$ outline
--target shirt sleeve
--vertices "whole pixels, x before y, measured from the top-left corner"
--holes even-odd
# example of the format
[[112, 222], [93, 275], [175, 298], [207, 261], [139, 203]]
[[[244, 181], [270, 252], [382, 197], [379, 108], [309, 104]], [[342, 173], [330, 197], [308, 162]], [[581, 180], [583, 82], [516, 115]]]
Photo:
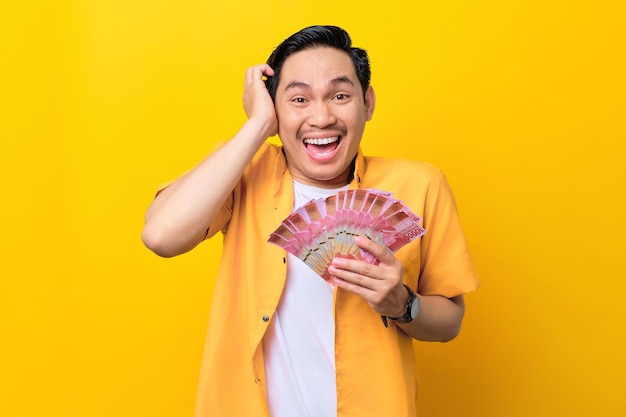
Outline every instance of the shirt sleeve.
[[467, 293], [474, 290], [480, 285], [470, 254], [469, 249], [461, 225], [455, 200], [451, 189], [443, 173], [439, 171], [438, 176], [432, 182], [425, 201], [424, 224], [427, 233], [422, 237], [421, 266], [422, 268], [418, 284], [418, 291], [425, 295], [441, 295], [449, 298]]

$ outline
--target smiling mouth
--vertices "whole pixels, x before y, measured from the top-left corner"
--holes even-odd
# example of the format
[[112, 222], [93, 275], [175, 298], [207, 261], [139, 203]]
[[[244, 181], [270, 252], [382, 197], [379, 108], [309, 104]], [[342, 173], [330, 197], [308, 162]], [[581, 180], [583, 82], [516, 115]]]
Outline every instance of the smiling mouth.
[[333, 136], [335, 137], [319, 138], [308, 138], [304, 140], [304, 143], [308, 145], [311, 144], [319, 146], [326, 145], [340, 141], [339, 140], [339, 136]]
[[340, 142], [341, 138], [340, 136], [332, 136], [334, 137], [316, 138], [307, 138], [303, 141], [308, 152], [309, 152], [317, 156], [319, 156], [332, 153], [338, 146]]

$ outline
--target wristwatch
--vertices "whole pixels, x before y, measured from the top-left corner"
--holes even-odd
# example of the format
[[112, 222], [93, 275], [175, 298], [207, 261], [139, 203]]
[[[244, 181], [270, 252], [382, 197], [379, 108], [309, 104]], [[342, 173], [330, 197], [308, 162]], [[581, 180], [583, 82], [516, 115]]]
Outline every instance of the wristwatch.
[[409, 300], [407, 301], [405, 314], [400, 317], [393, 317], [381, 316], [384, 325], [388, 328], [387, 318], [402, 323], [408, 323], [417, 317], [420, 307], [420, 301], [416, 294], [410, 287], [403, 283], [409, 294]]

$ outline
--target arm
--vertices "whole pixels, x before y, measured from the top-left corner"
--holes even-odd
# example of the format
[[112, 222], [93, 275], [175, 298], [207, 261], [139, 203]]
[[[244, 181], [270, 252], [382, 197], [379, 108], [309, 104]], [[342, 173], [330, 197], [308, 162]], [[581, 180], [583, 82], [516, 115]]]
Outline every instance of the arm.
[[[386, 248], [366, 238], [356, 237], [356, 242], [359, 246], [371, 253], [381, 262], [376, 266], [363, 261], [340, 258], [333, 259], [329, 272], [334, 276], [334, 283], [339, 287], [359, 295], [364, 298], [377, 313], [390, 317], [401, 317], [404, 313], [407, 300], [409, 296], [402, 283], [402, 266], [399, 260]], [[464, 314], [464, 303], [463, 296], [448, 298], [440, 296], [426, 296], [418, 294], [420, 302], [420, 311], [416, 319], [409, 323], [396, 323], [400, 329], [416, 340], [449, 342], [458, 335]]]
[[278, 125], [272, 101], [262, 79], [263, 75], [273, 75], [273, 70], [268, 66], [263, 64], [247, 69], [243, 100], [248, 119], [234, 137], [218, 150], [201, 161], [195, 168], [165, 189], [158, 195], [147, 210], [146, 221], [142, 234], [142, 238], [145, 245], [160, 256], [172, 257], [189, 251], [203, 240], [209, 225], [232, 191], [252, 158], [267, 138], [276, 134]]
[[[446, 342], [452, 340], [459, 334], [464, 313], [464, 299], [462, 295], [450, 298], [439, 296], [425, 296], [418, 294], [416, 295], [420, 300], [420, 311], [416, 319], [409, 323], [396, 323], [404, 332], [416, 339], [426, 341], [433, 341]], [[404, 314], [404, 307], [409, 296], [405, 296], [405, 300], [402, 306], [402, 312], [400, 315]]]

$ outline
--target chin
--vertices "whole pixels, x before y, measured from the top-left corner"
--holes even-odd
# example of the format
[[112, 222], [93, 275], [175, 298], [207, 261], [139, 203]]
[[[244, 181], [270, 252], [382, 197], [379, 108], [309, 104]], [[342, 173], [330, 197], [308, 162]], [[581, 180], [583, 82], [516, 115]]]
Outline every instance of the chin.
[[309, 177], [312, 181], [323, 183], [327, 186], [340, 187], [349, 183], [347, 180], [349, 176], [347, 172], [344, 171], [339, 173], [335, 172], [320, 173], [320, 172], [310, 174]]

